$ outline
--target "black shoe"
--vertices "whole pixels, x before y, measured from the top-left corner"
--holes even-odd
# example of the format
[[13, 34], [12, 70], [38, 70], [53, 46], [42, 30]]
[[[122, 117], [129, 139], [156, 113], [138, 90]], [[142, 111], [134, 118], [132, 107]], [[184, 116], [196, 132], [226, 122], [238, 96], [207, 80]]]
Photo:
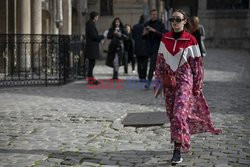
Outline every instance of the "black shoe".
[[183, 158], [181, 156], [180, 150], [176, 150], [175, 148], [172, 159], [171, 160], [172, 165], [178, 164], [182, 162], [183, 160]]
[[96, 80], [94, 82], [93, 80], [93, 85], [97, 85], [101, 83], [100, 82]]
[[98, 82], [94, 77], [88, 77], [87, 80], [87, 84], [90, 85], [96, 85], [100, 84], [99, 80]]
[[113, 74], [113, 78], [111, 79], [118, 79], [118, 72], [114, 72]]

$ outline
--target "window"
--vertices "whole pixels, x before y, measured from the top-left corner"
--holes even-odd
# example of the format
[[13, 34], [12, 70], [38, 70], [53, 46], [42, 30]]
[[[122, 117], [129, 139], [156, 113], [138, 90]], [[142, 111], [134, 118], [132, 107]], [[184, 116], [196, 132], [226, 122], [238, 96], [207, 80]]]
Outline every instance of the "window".
[[207, 9], [249, 9], [249, 0], [207, 0]]
[[100, 14], [103, 15], [113, 15], [113, 0], [100, 0], [100, 4], [101, 2], [100, 7]]

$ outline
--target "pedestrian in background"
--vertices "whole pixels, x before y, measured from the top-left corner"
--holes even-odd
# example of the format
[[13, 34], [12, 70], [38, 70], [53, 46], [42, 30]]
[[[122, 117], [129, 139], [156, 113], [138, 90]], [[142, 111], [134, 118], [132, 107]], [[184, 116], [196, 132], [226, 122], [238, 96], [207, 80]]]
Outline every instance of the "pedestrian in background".
[[147, 71], [148, 61], [148, 57], [146, 49], [146, 42], [143, 38], [142, 33], [143, 33], [145, 18], [144, 20], [144, 15], [141, 15], [138, 24], [137, 24], [134, 25], [132, 31], [132, 35], [134, 42], [134, 52], [136, 56], [137, 62], [137, 66], [138, 74], [140, 82], [144, 82], [146, 81]]
[[200, 50], [201, 53], [203, 57], [206, 56], [206, 50], [204, 42], [205, 38], [205, 31], [204, 27], [200, 24], [199, 23], [199, 18], [197, 16], [193, 16], [190, 21], [191, 25], [190, 28], [191, 28], [190, 32], [196, 39], [198, 43]]
[[108, 48], [108, 53], [106, 61], [106, 65], [112, 67], [113, 69], [113, 79], [118, 79], [119, 68], [122, 64], [123, 57], [124, 53], [124, 40], [128, 38], [127, 35], [127, 34], [124, 29], [124, 26], [120, 19], [118, 17], [113, 20], [111, 27], [108, 32], [107, 37], [109, 39], [111, 39], [111, 41]]
[[134, 44], [132, 36], [132, 29], [131, 25], [127, 24], [125, 24], [125, 30], [127, 34], [128, 38], [127, 37], [124, 41], [124, 51], [125, 49], [124, 58], [124, 73], [127, 74], [128, 74], [128, 64], [131, 63], [132, 71], [132, 73], [135, 73], [135, 63], [134, 48]]
[[156, 62], [158, 49], [159, 49], [159, 45], [162, 37], [162, 34], [166, 32], [166, 30], [164, 24], [160, 21], [158, 17], [158, 13], [156, 9], [152, 9], [150, 12], [150, 20], [144, 25], [143, 36], [143, 37], [146, 41], [146, 46], [147, 50], [150, 60], [150, 68], [148, 74], [147, 82], [145, 84], [145, 88], [149, 88], [152, 80]]
[[95, 66], [96, 61], [97, 57], [98, 59], [100, 54], [99, 51], [99, 44], [104, 37], [104, 35], [99, 35], [95, 24], [98, 21], [99, 17], [99, 13], [93, 11], [90, 13], [90, 17], [86, 24], [86, 43], [85, 52], [85, 56], [88, 60], [88, 69], [87, 80], [87, 84], [92, 84], [96, 85], [100, 83], [94, 78], [93, 74], [93, 70]]
[[213, 134], [219, 134], [222, 130], [214, 128], [210, 115], [210, 111], [202, 91], [203, 73], [204, 75], [203, 66], [203, 61], [196, 39], [189, 33], [184, 30], [188, 23], [188, 18], [185, 12], [181, 10], [174, 11], [170, 20], [173, 31], [165, 34], [163, 36], [158, 53], [155, 74], [155, 90], [156, 96], [160, 94], [159, 92], [164, 91], [166, 111], [170, 121], [171, 138], [171, 142], [174, 143], [174, 149], [173, 156], [171, 161], [174, 165], [182, 162], [181, 151], [187, 152], [190, 148], [190, 135], [205, 132], [210, 132]]

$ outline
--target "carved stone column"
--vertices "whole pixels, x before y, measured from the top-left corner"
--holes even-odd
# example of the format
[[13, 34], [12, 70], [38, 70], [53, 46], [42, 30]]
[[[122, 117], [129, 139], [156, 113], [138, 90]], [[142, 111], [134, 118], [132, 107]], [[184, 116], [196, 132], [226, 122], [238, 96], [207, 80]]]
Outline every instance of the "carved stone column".
[[63, 4], [63, 24], [61, 28], [60, 29], [60, 34], [67, 35], [71, 35], [72, 33], [72, 7], [71, 0], [62, 0]]
[[[21, 37], [21, 36], [17, 38], [18, 46], [18, 70], [21, 72], [26, 72], [30, 70], [31, 64], [31, 57], [30, 52], [31, 54], [30, 47], [30, 38], [29, 34], [31, 33], [31, 1], [29, 0], [17, 0], [17, 33], [22, 35], [24, 36]], [[22, 34], [28, 34], [26, 35], [25, 35]]]
[[31, 33], [34, 34], [41, 34], [42, 32], [42, 4], [41, 0], [31, 0]]
[[[16, 37], [15, 39], [14, 35], [10, 35], [8, 39], [8, 73], [10, 74], [14, 74], [15, 63], [16, 57]], [[16, 20], [16, 0], [5, 0], [8, 1], [8, 33], [11, 34], [16, 34], [16, 25], [17, 27]]]
[[31, 39], [33, 42], [31, 47], [32, 51], [32, 58], [31, 56], [32, 63], [32, 67], [33, 71], [37, 71], [39, 68], [40, 70], [39, 65], [41, 65], [41, 53], [40, 55], [41, 43], [42, 39], [40, 35], [35, 35], [38, 34], [42, 34], [42, 4], [41, 0], [31, 0], [31, 29], [32, 39]]

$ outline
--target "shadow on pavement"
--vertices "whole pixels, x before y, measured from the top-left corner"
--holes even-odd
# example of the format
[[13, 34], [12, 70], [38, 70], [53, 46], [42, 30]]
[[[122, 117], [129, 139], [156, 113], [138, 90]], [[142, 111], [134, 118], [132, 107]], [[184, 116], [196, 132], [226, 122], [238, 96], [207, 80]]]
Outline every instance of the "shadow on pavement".
[[39, 155], [43, 155], [48, 156], [48, 159], [40, 161], [35, 165], [42, 165], [47, 163], [45, 162], [50, 160], [49, 159], [58, 159], [62, 162], [56, 162], [61, 164], [54, 164], [57, 165], [72, 165], [70, 166], [78, 165], [86, 163], [89, 163], [97, 165], [108, 165], [112, 166], [116, 165], [133, 166], [149, 167], [156, 166], [167, 166], [171, 165], [170, 160], [172, 155], [172, 151], [150, 151], [130, 150], [126, 150], [110, 152], [99, 152], [94, 153], [88, 152], [74, 152], [68, 151], [62, 152], [55, 150], [32, 150], [12, 149], [0, 149], [0, 153], [9, 154], [24, 154]]
[[[88, 101], [95, 102], [104, 102], [121, 103], [136, 104], [150, 106], [156, 105], [156, 101], [162, 100], [162, 105], [164, 104], [163, 99], [155, 99], [153, 93], [153, 89], [144, 89], [142, 83], [139, 83], [139, 86], [127, 86], [126, 80], [124, 84], [126, 87], [120, 85], [119, 88], [116, 84], [116, 88], [108, 89], [99, 88], [94, 86], [90, 89], [85, 88], [87, 87], [86, 83], [79, 81], [80, 82], [70, 83], [70, 84], [58, 87], [24, 87], [20, 88], [4, 89], [0, 90], [2, 93], [7, 92], [5, 93], [19, 94], [31, 96], [35, 96], [55, 98], [67, 98]], [[208, 102], [212, 106], [216, 108], [222, 108], [227, 110], [231, 110], [234, 108], [238, 108], [247, 109], [250, 103], [250, 82], [234, 82], [236, 81], [227, 82], [206, 81], [204, 84], [203, 91]]]
[[[134, 104], [151, 105], [155, 105], [155, 100], [153, 91], [152, 86], [149, 90], [144, 88], [144, 83], [130, 84], [126, 81], [122, 84], [115, 84], [114, 88], [109, 89], [105, 88], [95, 87], [97, 86], [91, 86], [91, 88], [87, 88], [86, 81], [77, 81], [79, 82], [69, 83], [69, 84], [57, 87], [21, 87], [9, 89], [10, 88], [5, 88], [0, 90], [1, 93], [7, 92], [7, 93], [27, 95], [30, 96], [51, 97], [56, 98], [69, 98], [89, 101], [94, 102], [94, 101], [101, 102], [108, 102], [125, 103]], [[150, 85], [153, 86], [153, 84]]]

